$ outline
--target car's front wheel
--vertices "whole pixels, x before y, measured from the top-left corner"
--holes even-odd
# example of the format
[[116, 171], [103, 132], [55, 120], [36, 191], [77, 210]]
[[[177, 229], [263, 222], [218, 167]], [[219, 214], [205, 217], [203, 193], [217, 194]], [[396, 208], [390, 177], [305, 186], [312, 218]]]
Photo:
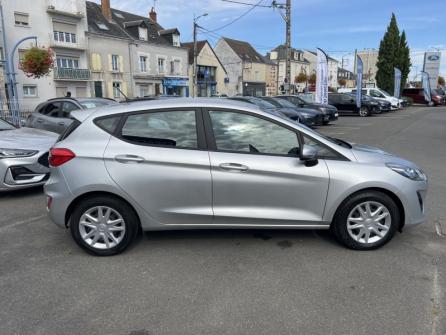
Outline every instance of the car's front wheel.
[[400, 220], [400, 215], [398, 207], [392, 198], [382, 192], [374, 191], [368, 191], [353, 195], [342, 204], [338, 210], [331, 225], [331, 229], [338, 241], [349, 248], [359, 250], [369, 250], [379, 248], [391, 240], [398, 228]]
[[366, 117], [370, 115], [371, 115], [371, 114], [368, 108], [364, 106], [362, 106], [359, 111], [359, 115], [362, 117]]
[[133, 209], [125, 202], [115, 198], [111, 198], [102, 196], [86, 198], [77, 205], [72, 214], [70, 222], [70, 228], [73, 238], [80, 247], [90, 253], [101, 256], [106, 256], [120, 253], [126, 249], [132, 242], [137, 235], [139, 224], [139, 220]]

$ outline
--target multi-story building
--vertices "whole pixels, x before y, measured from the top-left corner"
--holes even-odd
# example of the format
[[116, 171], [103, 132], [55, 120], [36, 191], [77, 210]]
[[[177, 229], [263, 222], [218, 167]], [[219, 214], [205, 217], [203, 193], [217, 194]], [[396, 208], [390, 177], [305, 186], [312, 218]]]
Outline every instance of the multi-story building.
[[[5, 25], [6, 41], [1, 42], [3, 51], [5, 42], [7, 43], [8, 52], [11, 52], [16, 43], [25, 37], [36, 36], [38, 47], [51, 47], [55, 54], [55, 67], [49, 76], [37, 79], [27, 77], [22, 71], [18, 70], [18, 63], [28, 48], [36, 44], [31, 40], [27, 40], [19, 45], [13, 57], [17, 86], [17, 93], [21, 109], [32, 109], [39, 103], [47, 99], [66, 95], [69, 91], [73, 97], [82, 97], [89, 96], [88, 84], [91, 76], [88, 66], [87, 53], [87, 42], [85, 36], [87, 25], [85, 0], [38, 0], [34, 1], [2, 1]], [[1, 96], [8, 98], [3, 85]]]
[[[348, 70], [342, 68], [338, 68], [338, 84], [344, 88], [353, 88], [355, 85], [355, 77], [354, 73]], [[341, 81], [345, 81], [345, 85], [341, 85], [340, 83]]]
[[[227, 74], [226, 70], [215, 53], [213, 49], [207, 40], [202, 41], [197, 41], [196, 45], [197, 57], [197, 67], [196, 71], [197, 81], [197, 92], [195, 92], [196, 96], [201, 97], [209, 97], [213, 95], [227, 95], [228, 91], [227, 86]], [[192, 95], [194, 89], [193, 86], [194, 82], [193, 78], [194, 72], [193, 73], [194, 55], [194, 42], [189, 42], [180, 44], [189, 50], [189, 90]]]
[[[297, 49], [291, 48], [291, 64], [290, 90], [292, 93], [299, 92], [303, 91], [307, 85], [307, 83], [297, 83], [297, 77], [300, 73], [304, 73], [308, 77], [311, 75], [310, 70], [310, 63], [304, 56], [304, 51]], [[278, 88], [281, 93], [285, 93], [286, 61], [286, 45], [280, 45], [267, 54], [267, 58], [268, 58], [278, 66], [277, 83]]]
[[[338, 87], [338, 75], [339, 61], [331, 57], [327, 56], [328, 66], [328, 78], [329, 88], [334, 89]], [[316, 73], [317, 61], [317, 53], [313, 51], [306, 51], [308, 50], [304, 51], [304, 56], [310, 63], [310, 73]]]
[[[376, 85], [376, 74], [378, 70], [377, 66], [378, 56], [378, 51], [375, 49], [364, 49], [366, 50], [358, 51], [357, 55], [362, 59], [363, 65], [363, 83], [367, 86], [372, 86]], [[354, 72], [356, 73], [356, 67]]]
[[275, 62], [271, 61], [268, 57], [264, 57], [265, 63], [265, 72], [266, 92], [266, 96], [274, 96], [278, 94], [278, 83], [277, 79], [278, 71], [278, 66]]
[[163, 94], [168, 95], [189, 96], [188, 66], [188, 50], [180, 46], [180, 33], [176, 28], [166, 30], [158, 24], [156, 12], [152, 9], [148, 17], [142, 16], [111, 8], [109, 0], [102, 0], [100, 4], [87, 1], [89, 57], [92, 71], [92, 95], [99, 97], [103, 96], [122, 100], [122, 94], [131, 97], [139, 97]]
[[228, 95], [232, 96], [237, 94], [258, 96], [262, 96], [266, 94], [266, 63], [264, 57], [261, 55], [247, 42], [226, 38], [224, 37], [219, 40], [214, 50], [227, 72], [228, 76]]

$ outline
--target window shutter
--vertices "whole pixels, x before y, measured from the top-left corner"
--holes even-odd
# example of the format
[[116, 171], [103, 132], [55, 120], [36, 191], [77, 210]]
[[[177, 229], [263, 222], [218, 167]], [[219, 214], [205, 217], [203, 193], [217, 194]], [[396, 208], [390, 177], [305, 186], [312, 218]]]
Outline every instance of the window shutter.
[[124, 71], [124, 63], [123, 56], [119, 56], [119, 69], [122, 74]]
[[112, 99], [114, 98], [113, 93], [113, 82], [107, 82], [107, 94], [108, 98], [112, 98]]
[[63, 23], [61, 22], [53, 21], [53, 27], [54, 31], [67, 32], [71, 33], [76, 34], [77, 30], [76, 24]]
[[109, 71], [113, 71], [112, 62], [112, 55], [110, 54], [108, 54], [108, 59]]
[[121, 84], [121, 89], [123, 94], [127, 96], [127, 84], [124, 80]]

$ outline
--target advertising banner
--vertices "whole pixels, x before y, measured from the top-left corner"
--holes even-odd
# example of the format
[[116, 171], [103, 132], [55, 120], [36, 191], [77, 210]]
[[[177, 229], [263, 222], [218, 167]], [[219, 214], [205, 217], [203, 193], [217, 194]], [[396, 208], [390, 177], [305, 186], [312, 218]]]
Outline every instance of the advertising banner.
[[321, 103], [328, 104], [328, 65], [327, 56], [324, 51], [318, 48], [317, 51], [317, 58], [316, 81], [316, 93], [315, 102]]
[[362, 91], [363, 71], [363, 62], [360, 56], [357, 56], [357, 71], [356, 90], [356, 103], [358, 108], [360, 109], [362, 105]]
[[394, 68], [394, 97], [399, 98], [400, 98], [401, 82], [402, 75], [401, 71], [397, 68]]
[[421, 71], [422, 79], [422, 85], [424, 92], [425, 100], [429, 103], [433, 102], [432, 101], [431, 94], [430, 80], [429, 75], [428, 73], [423, 71], [422, 73]]
[[437, 88], [438, 84], [438, 78], [440, 69], [441, 53], [442, 52], [435, 51], [431, 51], [429, 52], [425, 52], [424, 57], [423, 73], [424, 72], [426, 72], [429, 76], [430, 83], [430, 87], [433, 89]]

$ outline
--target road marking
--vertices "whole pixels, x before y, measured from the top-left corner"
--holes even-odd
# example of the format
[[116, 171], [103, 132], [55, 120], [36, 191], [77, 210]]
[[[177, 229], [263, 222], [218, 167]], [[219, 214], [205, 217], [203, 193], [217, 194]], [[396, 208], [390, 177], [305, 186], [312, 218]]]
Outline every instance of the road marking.
[[441, 289], [439, 282], [439, 276], [438, 263], [436, 262], [433, 276], [432, 293], [432, 330], [431, 335], [439, 335], [440, 317], [440, 313], [445, 313], [439, 309], [441, 309], [440, 303], [442, 294]]
[[24, 224], [26, 224], [34, 222], [44, 218], [47, 217], [47, 214], [43, 215], [41, 215], [30, 219], [19, 221], [0, 227], [0, 232], [2, 232], [5, 230]]

